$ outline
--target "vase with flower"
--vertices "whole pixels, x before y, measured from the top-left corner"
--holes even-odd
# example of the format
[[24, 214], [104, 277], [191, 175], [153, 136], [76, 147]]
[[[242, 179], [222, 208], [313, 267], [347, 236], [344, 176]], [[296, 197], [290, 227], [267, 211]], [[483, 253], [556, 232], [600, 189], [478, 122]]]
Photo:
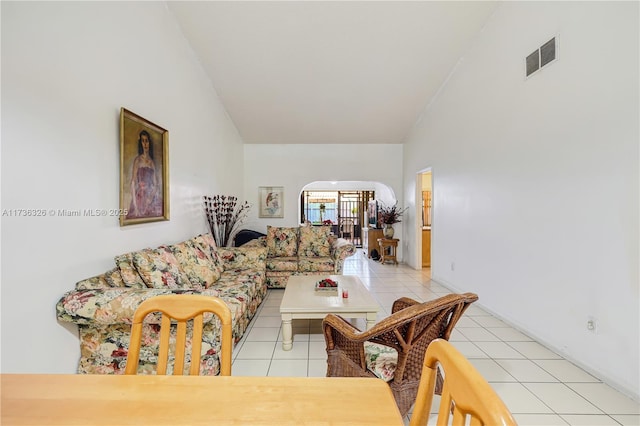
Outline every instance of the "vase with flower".
[[381, 224], [382, 222], [383, 230], [383, 234], [385, 238], [389, 239], [393, 238], [394, 234], [394, 230], [393, 225], [396, 223], [400, 223], [403, 215], [407, 208], [401, 209], [397, 206], [397, 202], [392, 206], [385, 206], [382, 202], [378, 214], [378, 219]]

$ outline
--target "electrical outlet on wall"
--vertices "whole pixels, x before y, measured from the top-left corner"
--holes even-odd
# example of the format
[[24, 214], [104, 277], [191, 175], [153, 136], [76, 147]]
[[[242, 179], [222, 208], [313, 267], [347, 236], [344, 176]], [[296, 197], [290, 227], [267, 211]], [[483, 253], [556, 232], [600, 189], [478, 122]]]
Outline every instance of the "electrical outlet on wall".
[[597, 334], [597, 330], [598, 326], [597, 320], [594, 317], [590, 316], [587, 318], [587, 322], [586, 327], [587, 325], [587, 330], [595, 334]]

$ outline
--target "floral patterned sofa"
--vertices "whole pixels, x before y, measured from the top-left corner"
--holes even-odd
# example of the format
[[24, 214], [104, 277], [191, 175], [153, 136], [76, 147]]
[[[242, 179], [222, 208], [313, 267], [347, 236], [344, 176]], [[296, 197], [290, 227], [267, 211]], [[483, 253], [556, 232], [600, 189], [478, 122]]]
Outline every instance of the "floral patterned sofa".
[[355, 245], [346, 239], [338, 238], [331, 233], [331, 226], [317, 226], [305, 225], [297, 227], [279, 227], [267, 226], [267, 235], [248, 242], [240, 247], [258, 247], [267, 248], [266, 275], [267, 288], [285, 288], [289, 277], [293, 275], [316, 275], [341, 274], [344, 260], [355, 253]]
[[[159, 295], [175, 293], [212, 295], [222, 298], [230, 308], [233, 316], [233, 331], [234, 343], [240, 339], [266, 294], [265, 270], [267, 249], [258, 247], [228, 248], [218, 248], [210, 234], [205, 234], [177, 244], [123, 254], [115, 257], [116, 267], [100, 275], [77, 282], [74, 290], [66, 293], [56, 305], [58, 321], [78, 324], [81, 356], [78, 369], [78, 373], [101, 374], [123, 374], [128, 350], [132, 317], [138, 305], [145, 299]], [[218, 318], [210, 313], [205, 319], [200, 372], [204, 375], [215, 375], [219, 373], [220, 326]], [[159, 340], [160, 314], [147, 316], [143, 334], [139, 373], [153, 373], [156, 364]]]

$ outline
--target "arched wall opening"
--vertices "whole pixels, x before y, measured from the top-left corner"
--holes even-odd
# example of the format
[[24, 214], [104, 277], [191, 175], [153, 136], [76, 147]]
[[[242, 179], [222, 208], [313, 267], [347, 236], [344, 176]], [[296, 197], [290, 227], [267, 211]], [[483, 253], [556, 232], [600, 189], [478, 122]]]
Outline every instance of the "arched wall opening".
[[[392, 205], [398, 200], [392, 188], [385, 184], [379, 182], [369, 181], [314, 181], [303, 186], [298, 195], [298, 201], [303, 191], [315, 190], [316, 191], [335, 191], [360, 190], [364, 191], [366, 190], [375, 192], [375, 198], [387, 205]], [[300, 205], [298, 205], [298, 210], [300, 210]]]
[[[382, 205], [391, 206], [398, 202], [393, 189], [386, 185], [379, 182], [369, 181], [314, 181], [302, 187], [298, 196], [298, 220], [313, 225], [326, 225], [331, 226], [333, 234], [351, 241], [369, 257], [373, 248], [377, 248], [377, 238], [382, 238], [380, 226], [377, 219], [377, 206]], [[396, 225], [398, 234], [394, 238], [399, 238], [401, 232], [400, 223]], [[372, 210], [370, 201], [378, 201], [373, 206]], [[369, 239], [374, 235], [376, 239]]]

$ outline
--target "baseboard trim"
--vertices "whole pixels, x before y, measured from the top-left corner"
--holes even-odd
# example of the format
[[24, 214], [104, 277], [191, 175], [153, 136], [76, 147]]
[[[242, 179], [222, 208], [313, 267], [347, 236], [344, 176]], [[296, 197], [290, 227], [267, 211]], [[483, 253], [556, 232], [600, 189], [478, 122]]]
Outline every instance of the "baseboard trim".
[[[550, 343], [545, 339], [509, 319], [504, 317], [482, 304], [480, 298], [476, 303], [483, 309], [515, 329], [530, 337], [550, 350], [558, 354], [568, 361], [574, 364], [611, 387], [627, 396], [637, 402], [640, 402], [640, 394], [635, 390], [625, 386], [601, 371], [583, 363]], [[462, 293], [466, 291], [458, 288], [446, 280], [432, 275], [431, 280], [455, 293]]]

